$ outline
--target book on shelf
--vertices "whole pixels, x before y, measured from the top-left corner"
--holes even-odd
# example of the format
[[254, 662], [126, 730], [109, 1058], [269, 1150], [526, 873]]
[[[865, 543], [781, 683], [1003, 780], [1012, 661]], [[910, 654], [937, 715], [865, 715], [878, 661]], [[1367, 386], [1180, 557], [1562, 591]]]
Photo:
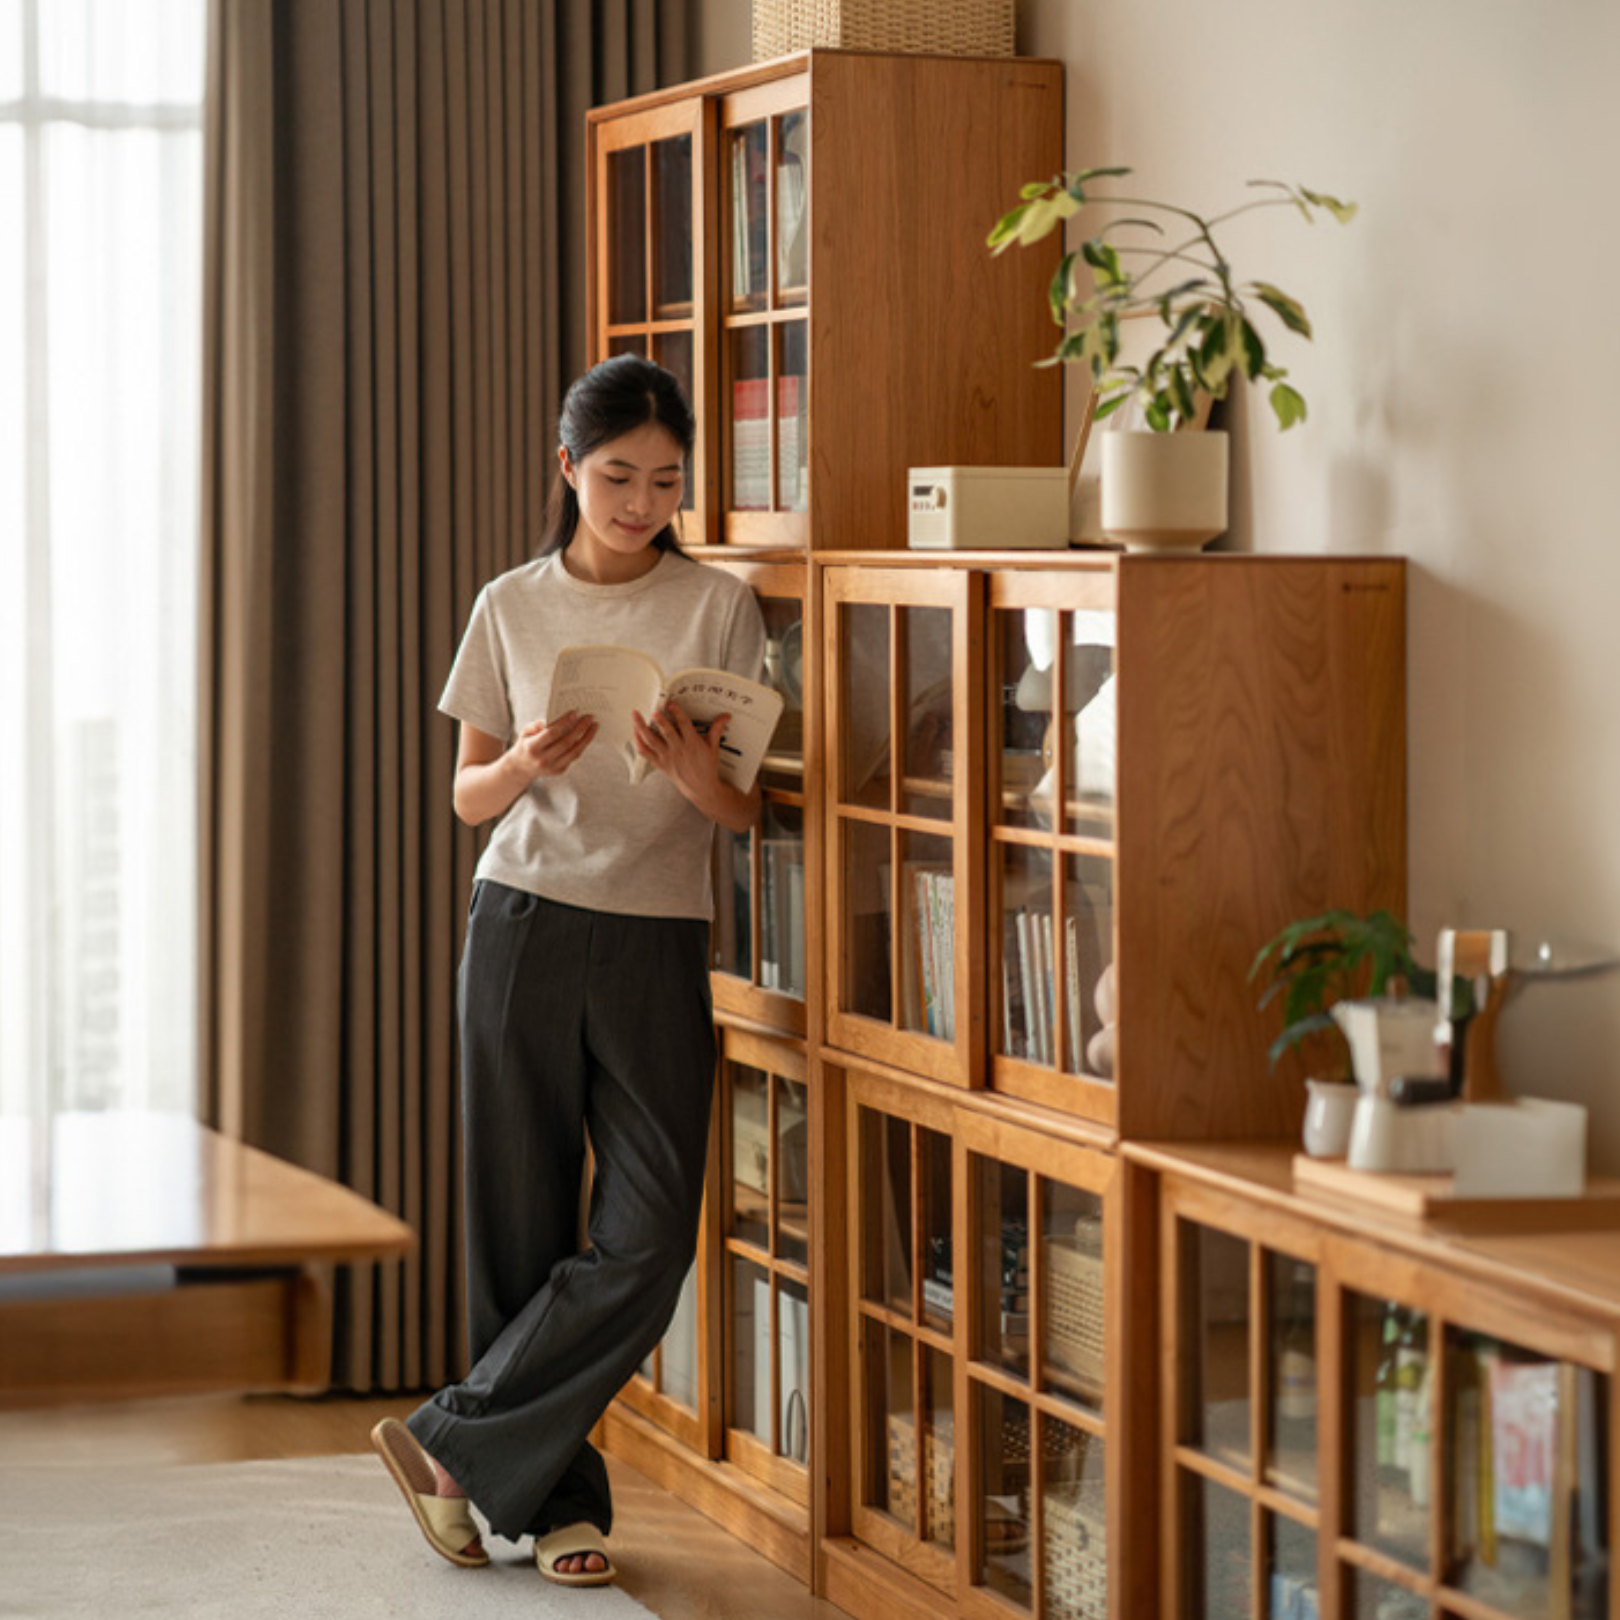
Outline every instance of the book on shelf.
[[805, 993], [804, 843], [798, 838], [761, 838], [761, 982], [763, 987], [801, 996]]
[[1085, 1042], [1098, 1023], [1092, 1012], [1097, 984], [1111, 956], [1111, 914], [1106, 890], [1094, 885], [1076, 883], [1069, 886], [1061, 965], [1057, 960], [1049, 889], [1004, 913], [1002, 963], [1002, 1051], [1048, 1067], [1058, 1062], [1056, 1021], [1060, 992], [1065, 1016], [1064, 1061], [1069, 1072], [1086, 1073]]
[[739, 510], [766, 510], [771, 506], [770, 425], [769, 379], [765, 377], [737, 378], [732, 385], [731, 453], [732, 457], [732, 506]]
[[783, 707], [783, 697], [768, 686], [722, 670], [694, 667], [666, 677], [654, 660], [632, 647], [598, 645], [567, 647], [558, 654], [551, 681], [548, 713], [554, 717], [576, 710], [594, 715], [601, 729], [594, 745], [605, 745], [621, 755], [632, 786], [644, 780], [649, 764], [634, 748], [632, 712], [647, 718], [665, 701], [676, 703], [703, 735], [720, 715], [731, 716], [719, 746], [719, 776], [744, 793], [752, 786]]
[[907, 862], [903, 869], [903, 896], [908, 912], [901, 966], [902, 1003], [907, 1027], [919, 1029], [938, 1039], [955, 1039], [954, 973], [954, 878], [949, 864], [932, 862]]

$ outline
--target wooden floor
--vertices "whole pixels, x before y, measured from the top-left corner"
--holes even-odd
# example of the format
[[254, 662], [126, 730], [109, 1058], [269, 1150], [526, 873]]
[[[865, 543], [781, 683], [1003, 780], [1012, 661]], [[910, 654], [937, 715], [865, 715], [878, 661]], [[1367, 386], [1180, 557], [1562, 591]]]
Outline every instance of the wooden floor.
[[[0, 1456], [9, 1470], [109, 1463], [169, 1465], [365, 1452], [370, 1428], [382, 1415], [406, 1415], [416, 1401], [250, 1397], [199, 1397], [171, 1400], [0, 1410]], [[611, 1544], [621, 1567], [621, 1588], [664, 1620], [843, 1620], [842, 1610], [809, 1596], [799, 1583], [628, 1466], [609, 1457], [617, 1520]], [[401, 1508], [401, 1556], [430, 1555], [415, 1539]]]

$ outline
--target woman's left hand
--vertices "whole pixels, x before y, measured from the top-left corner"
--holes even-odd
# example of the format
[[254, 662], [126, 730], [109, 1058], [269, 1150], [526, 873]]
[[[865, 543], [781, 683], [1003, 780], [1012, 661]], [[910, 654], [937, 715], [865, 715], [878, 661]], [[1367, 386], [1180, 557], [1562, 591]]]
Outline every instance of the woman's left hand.
[[665, 773], [687, 797], [700, 804], [711, 801], [719, 778], [720, 744], [731, 716], [717, 716], [703, 733], [674, 702], [666, 702], [647, 720], [638, 712], [633, 714], [635, 744], [639, 754], [656, 768]]

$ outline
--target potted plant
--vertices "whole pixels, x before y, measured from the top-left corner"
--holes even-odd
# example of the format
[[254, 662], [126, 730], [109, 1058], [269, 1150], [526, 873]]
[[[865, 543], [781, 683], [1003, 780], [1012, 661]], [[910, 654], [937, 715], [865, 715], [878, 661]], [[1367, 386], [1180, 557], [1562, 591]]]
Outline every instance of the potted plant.
[[[1226, 528], [1227, 443], [1225, 433], [1185, 434], [1177, 429], [1203, 424], [1213, 401], [1226, 398], [1236, 376], [1269, 384], [1269, 400], [1283, 431], [1307, 419], [1306, 401], [1269, 356], [1263, 331], [1254, 318], [1262, 308], [1288, 331], [1308, 339], [1313, 329], [1301, 304], [1268, 280], [1239, 280], [1215, 235], [1216, 229], [1247, 213], [1274, 207], [1296, 208], [1309, 223], [1323, 213], [1344, 224], [1354, 217], [1355, 207], [1322, 193], [1278, 181], [1250, 181], [1263, 194], [1210, 219], [1179, 205], [1128, 196], [1093, 196], [1094, 181], [1126, 177], [1125, 167], [1071, 172], [1023, 187], [1020, 203], [999, 220], [986, 240], [993, 253], [1038, 242], [1089, 206], [1113, 210], [1094, 233], [1062, 258], [1048, 290], [1053, 320], [1066, 331], [1045, 364], [1081, 363], [1092, 371], [1095, 422], [1137, 400], [1146, 431], [1108, 434], [1103, 441], [1103, 530], [1140, 549], [1197, 548]], [[1123, 336], [1136, 316], [1157, 321], [1156, 344], [1136, 360], [1122, 352]]]
[[1283, 1027], [1267, 1051], [1273, 1067], [1293, 1047], [1306, 1047], [1314, 1060], [1305, 1119], [1305, 1147], [1314, 1156], [1334, 1156], [1345, 1152], [1357, 1090], [1350, 1078], [1349, 1049], [1330, 1011], [1338, 1000], [1387, 994], [1400, 982], [1414, 995], [1429, 998], [1436, 992], [1436, 973], [1421, 966], [1411, 954], [1412, 937], [1405, 924], [1386, 909], [1362, 915], [1343, 909], [1335, 909], [1290, 923], [1260, 949], [1248, 974], [1251, 982], [1264, 975], [1269, 981], [1258, 1003], [1263, 1011], [1281, 996]]

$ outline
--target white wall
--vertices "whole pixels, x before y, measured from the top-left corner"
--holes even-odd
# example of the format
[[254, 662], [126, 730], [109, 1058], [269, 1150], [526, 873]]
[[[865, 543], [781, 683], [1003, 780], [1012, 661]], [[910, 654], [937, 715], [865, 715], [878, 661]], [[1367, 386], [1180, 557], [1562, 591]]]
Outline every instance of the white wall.
[[[1620, 950], [1620, 327], [1601, 304], [1620, 254], [1620, 216], [1609, 203], [1609, 172], [1620, 152], [1620, 11], [1603, 0], [1312, 0], [1221, 0], [1020, 0], [1019, 50], [1066, 63], [1069, 165], [1128, 164], [1141, 191], [1212, 212], [1237, 199], [1249, 177], [1282, 177], [1358, 201], [1361, 216], [1347, 229], [1277, 210], [1245, 220], [1228, 245], [1236, 268], [1274, 280], [1305, 303], [1318, 333], [1312, 345], [1283, 336], [1275, 351], [1311, 404], [1308, 425], [1279, 436], [1262, 401], [1234, 413], [1235, 524], [1226, 544], [1248, 550], [1396, 554], [1410, 558], [1410, 917], [1425, 958], [1441, 923], [1510, 927], [1524, 939], [1570, 935]], [[1620, 976], [1527, 989], [1504, 1018], [1502, 1068], [1510, 1090], [1589, 1104], [1596, 1168], [1620, 1172]], [[748, 8], [736, 0], [707, 0], [698, 69], [713, 72], [748, 60]]]

